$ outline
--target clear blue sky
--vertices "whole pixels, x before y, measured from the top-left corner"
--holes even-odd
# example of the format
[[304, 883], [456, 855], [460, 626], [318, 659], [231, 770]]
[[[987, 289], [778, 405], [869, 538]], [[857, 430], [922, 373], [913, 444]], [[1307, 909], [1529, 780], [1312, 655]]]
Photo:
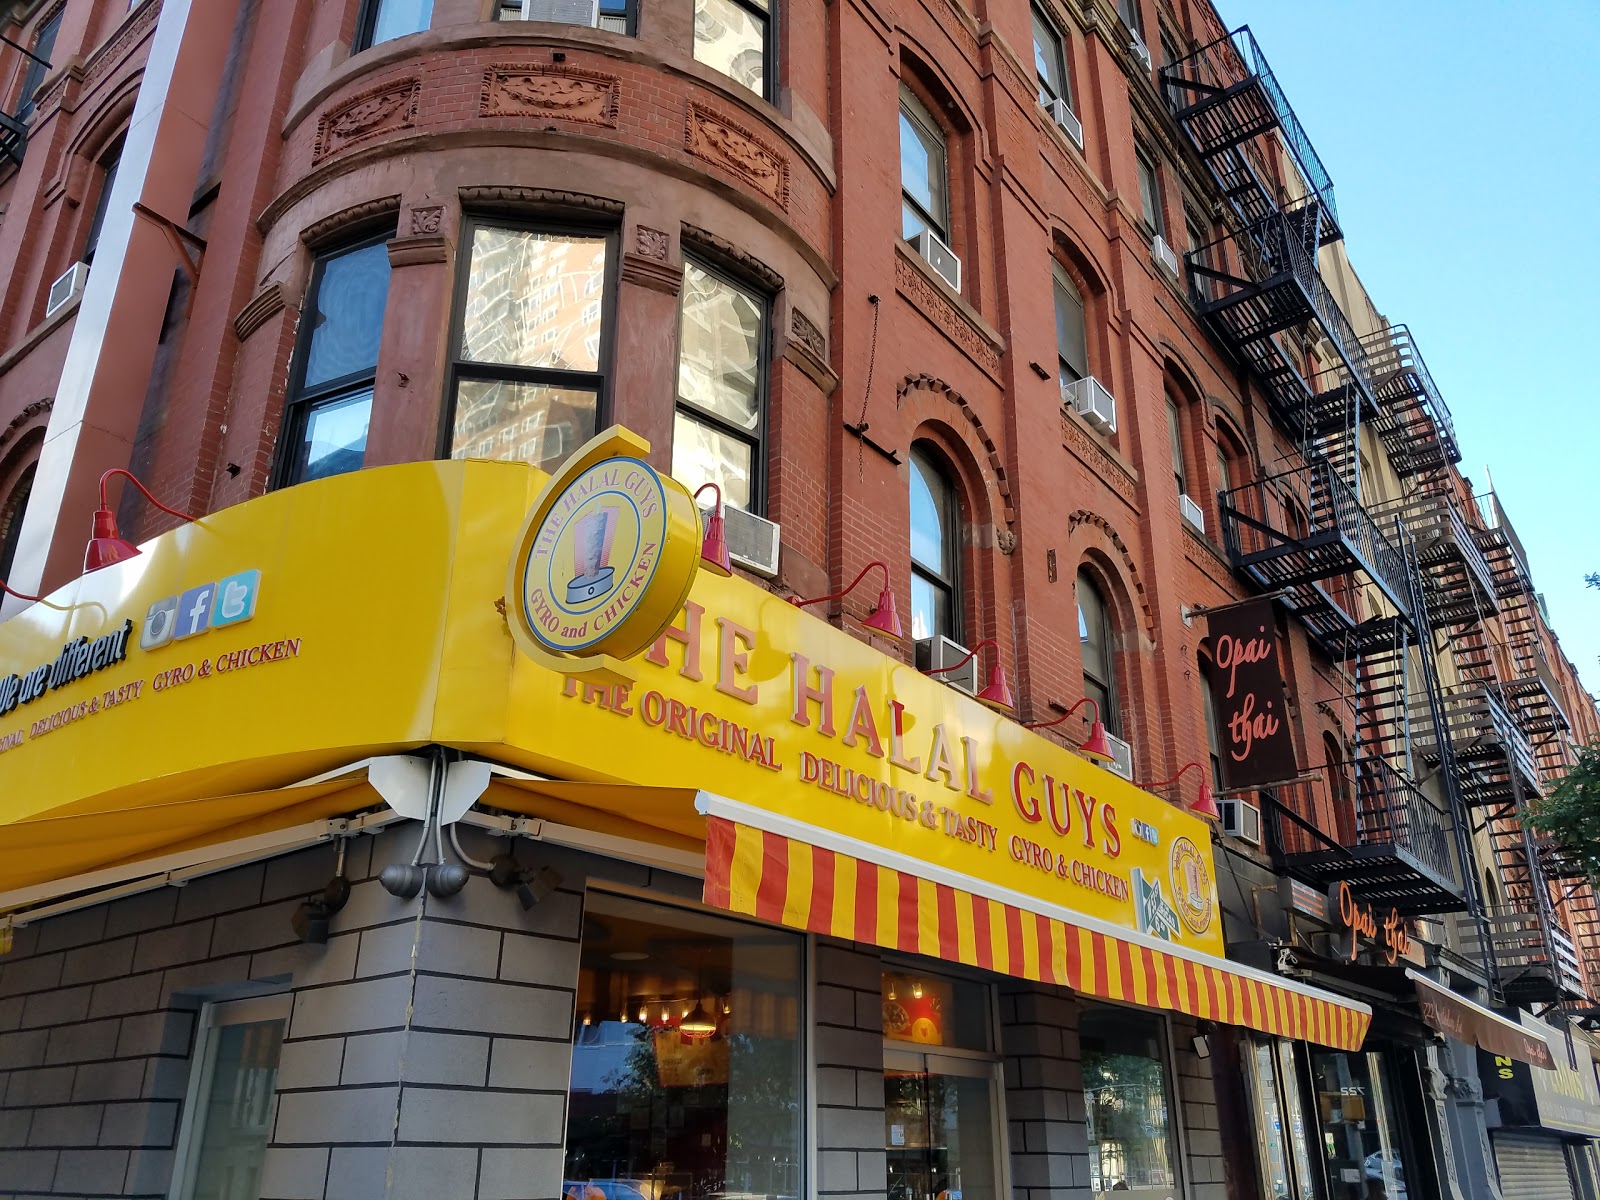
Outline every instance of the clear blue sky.
[[1528, 553], [1536, 587], [1545, 594], [1554, 627], [1592, 694], [1600, 691], [1600, 591], [1585, 588], [1584, 574], [1600, 570], [1600, 392], [1595, 355], [1600, 305], [1600, 88], [1595, 82], [1600, 39], [1600, 2], [1574, 0], [1215, 0], [1230, 29], [1248, 23], [1332, 178], [1349, 254], [1381, 313], [1410, 327], [1456, 422], [1463, 453], [1460, 468], [1481, 492], [1486, 469]]

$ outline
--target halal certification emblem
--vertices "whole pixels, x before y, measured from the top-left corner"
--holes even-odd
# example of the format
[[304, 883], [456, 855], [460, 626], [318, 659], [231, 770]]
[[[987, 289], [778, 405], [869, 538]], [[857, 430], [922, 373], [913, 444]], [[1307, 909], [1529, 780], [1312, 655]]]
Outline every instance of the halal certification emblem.
[[1214, 914], [1211, 872], [1204, 856], [1193, 841], [1186, 837], [1178, 837], [1172, 845], [1169, 862], [1174, 906], [1185, 926], [1196, 935], [1205, 933], [1211, 926]]

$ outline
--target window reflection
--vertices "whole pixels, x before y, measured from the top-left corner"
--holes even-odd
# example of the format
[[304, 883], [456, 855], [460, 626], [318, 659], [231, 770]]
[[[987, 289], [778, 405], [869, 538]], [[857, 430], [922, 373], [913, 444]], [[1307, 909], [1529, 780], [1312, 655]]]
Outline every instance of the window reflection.
[[578, 1017], [569, 1098], [565, 1187], [567, 1200], [704, 1200], [711, 1197], [789, 1198], [801, 1195], [803, 1088], [799, 1031], [800, 939], [793, 934], [602, 895], [589, 896], [584, 923], [577, 1000]]
[[1088, 1132], [1090, 1190], [1097, 1196], [1126, 1192], [1157, 1194], [1164, 1200], [1178, 1184], [1168, 1132], [1168, 1092], [1162, 1049], [1161, 1018], [1151, 1013], [1095, 1006], [1084, 1009], [1080, 1024], [1085, 1107]]
[[693, 487], [708, 481], [720, 484], [725, 504], [759, 512], [764, 359], [763, 349], [767, 304], [763, 299], [690, 261], [685, 262], [680, 308], [679, 359], [672, 473]]
[[960, 641], [956, 587], [959, 579], [957, 534], [958, 506], [948, 477], [926, 447], [913, 446], [910, 479], [910, 547], [912, 567], [912, 638], [919, 639], [940, 635]]
[[1328, 1200], [1406, 1200], [1406, 1175], [1392, 1094], [1381, 1053], [1354, 1054], [1316, 1051], [1310, 1056], [1324, 1144]]

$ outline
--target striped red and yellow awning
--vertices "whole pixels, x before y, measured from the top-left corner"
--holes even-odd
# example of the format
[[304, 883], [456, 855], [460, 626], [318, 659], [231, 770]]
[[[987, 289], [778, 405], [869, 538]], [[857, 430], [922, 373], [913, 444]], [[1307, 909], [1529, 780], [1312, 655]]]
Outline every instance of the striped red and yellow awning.
[[1347, 1050], [1361, 1047], [1371, 1014], [1364, 1005], [1201, 954], [1162, 951], [1134, 933], [1121, 937], [802, 841], [714, 815], [708, 819], [705, 901], [712, 906], [790, 927], [932, 957], [1026, 979], [1065, 986], [1084, 995], [1178, 1011], [1197, 1017]]

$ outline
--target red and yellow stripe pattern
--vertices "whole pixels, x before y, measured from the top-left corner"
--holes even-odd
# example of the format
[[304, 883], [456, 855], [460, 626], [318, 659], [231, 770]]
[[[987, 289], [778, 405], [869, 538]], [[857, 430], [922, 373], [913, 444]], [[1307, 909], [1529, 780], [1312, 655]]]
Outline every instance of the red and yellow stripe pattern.
[[1204, 964], [840, 853], [714, 816], [708, 820], [705, 901], [712, 906], [794, 928], [941, 959], [1030, 980], [1061, 985], [1085, 995], [1144, 1005], [1346, 1050], [1360, 1049], [1370, 1020], [1368, 1013], [1220, 965]]

